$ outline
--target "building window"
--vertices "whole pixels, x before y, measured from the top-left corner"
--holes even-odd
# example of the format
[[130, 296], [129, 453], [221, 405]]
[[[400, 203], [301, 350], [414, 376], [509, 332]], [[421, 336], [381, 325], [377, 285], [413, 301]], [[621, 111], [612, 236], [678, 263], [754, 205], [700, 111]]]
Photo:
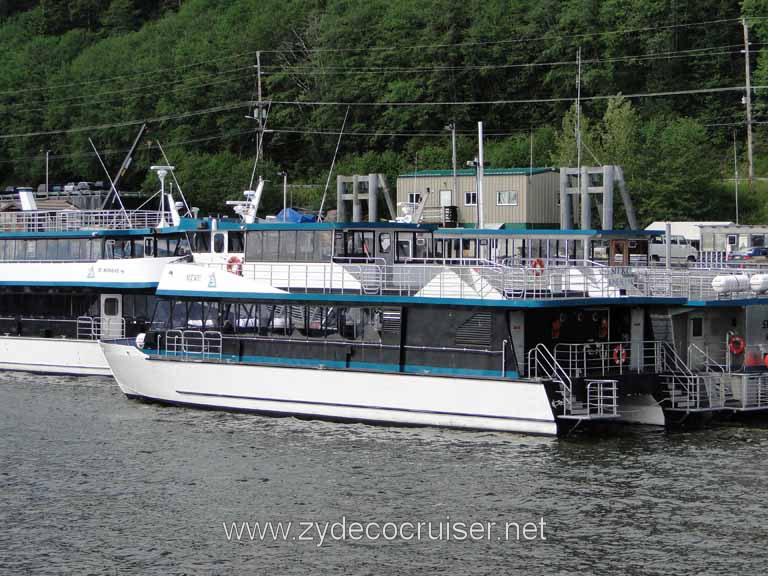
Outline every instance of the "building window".
[[697, 317], [692, 319], [692, 337], [698, 338], [703, 336], [703, 318]]
[[518, 206], [518, 191], [497, 191], [497, 205], [503, 205]]
[[472, 206], [477, 204], [477, 193], [473, 191], [471, 192], [465, 192], [464, 203], [465, 206]]
[[408, 202], [414, 204], [419, 204], [421, 200], [421, 194], [417, 192], [412, 192], [408, 194]]

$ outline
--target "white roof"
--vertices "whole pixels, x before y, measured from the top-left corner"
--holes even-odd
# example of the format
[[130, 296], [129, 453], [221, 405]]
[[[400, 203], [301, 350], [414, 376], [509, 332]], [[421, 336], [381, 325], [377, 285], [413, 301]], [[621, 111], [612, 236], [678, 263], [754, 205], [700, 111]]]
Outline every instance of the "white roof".
[[[700, 221], [698, 222], [670, 222], [672, 235], [683, 236], [689, 240], [701, 240], [701, 235], [700, 226], [723, 226], [732, 225], [733, 223], [729, 221]], [[654, 221], [645, 228], [647, 230], [653, 230], [666, 231], [666, 221]]]

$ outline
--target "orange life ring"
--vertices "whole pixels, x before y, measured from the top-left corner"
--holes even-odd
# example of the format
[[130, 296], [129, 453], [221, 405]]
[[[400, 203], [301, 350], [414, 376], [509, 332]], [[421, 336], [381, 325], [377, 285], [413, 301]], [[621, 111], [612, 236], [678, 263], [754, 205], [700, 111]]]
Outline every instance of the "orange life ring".
[[227, 272], [233, 273], [238, 275], [242, 275], [242, 263], [241, 259], [236, 256], [233, 256], [228, 259], [226, 267]]
[[544, 261], [540, 258], [535, 258], [532, 264], [533, 274], [536, 276], [541, 276], [542, 272], [545, 267]]
[[613, 348], [613, 360], [616, 365], [621, 365], [626, 363], [628, 356], [627, 351], [620, 343]]
[[737, 335], [735, 335], [730, 338], [729, 343], [729, 349], [731, 353], [735, 355], [739, 355], [743, 353], [746, 347], [744, 338]]

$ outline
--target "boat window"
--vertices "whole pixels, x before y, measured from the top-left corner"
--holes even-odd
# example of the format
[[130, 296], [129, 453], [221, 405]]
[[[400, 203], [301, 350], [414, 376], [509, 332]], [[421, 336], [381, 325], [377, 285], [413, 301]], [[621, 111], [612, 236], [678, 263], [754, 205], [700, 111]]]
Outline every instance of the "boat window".
[[154, 329], [164, 329], [168, 326], [168, 322], [170, 318], [170, 312], [171, 306], [169, 301], [165, 300], [158, 300], [156, 303], [152, 318], [151, 327]]
[[273, 230], [264, 232], [263, 255], [263, 261], [278, 261], [279, 253], [279, 242], [280, 238], [279, 231]]
[[244, 241], [242, 232], [228, 232], [228, 251], [231, 252], [241, 253], [244, 252]]
[[333, 232], [328, 230], [318, 231], [315, 234], [315, 260], [321, 262], [326, 262], [331, 261], [333, 245]]
[[115, 297], [109, 297], [104, 299], [104, 308], [103, 313], [105, 316], [109, 316], [113, 317], [118, 315], [119, 308], [118, 299]]
[[194, 251], [199, 253], [202, 252], [210, 252], [209, 241], [209, 232], [198, 232], [194, 234]]
[[204, 328], [202, 308], [202, 302], [192, 302], [188, 304], [187, 317], [187, 327], [200, 329]]
[[26, 260], [34, 260], [36, 252], [36, 244], [34, 240], [30, 240], [26, 242]]
[[692, 328], [692, 337], [696, 338], [703, 336], [703, 318], [699, 317], [694, 317], [691, 324]]
[[252, 232], [248, 231], [246, 239], [246, 260], [253, 262], [262, 260], [262, 237], [263, 233], [259, 231]]
[[399, 232], [396, 234], [397, 242], [397, 247], [396, 245], [397, 252], [396, 257], [400, 261], [411, 258], [411, 245], [412, 233], [407, 233]]
[[428, 257], [427, 248], [427, 237], [423, 234], [417, 234], [416, 236], [414, 250], [414, 257], [420, 259], [424, 259]]
[[289, 262], [295, 260], [296, 236], [296, 231], [280, 231], [280, 238], [279, 259], [283, 262]]
[[143, 252], [145, 257], [151, 257], [155, 256], [155, 242], [154, 238], [150, 237], [145, 237], [143, 245]]
[[185, 328], [187, 324], [187, 307], [185, 301], [174, 301], [172, 306], [171, 321], [171, 328]]
[[70, 241], [66, 239], [58, 239], [58, 244], [59, 260], [70, 260], [71, 258]]
[[390, 248], [391, 244], [391, 235], [388, 233], [379, 233], [379, 248], [380, 252], [385, 253], [389, 253]]
[[214, 240], [213, 244], [215, 253], [223, 253], [225, 246], [225, 234], [221, 233], [216, 233], [214, 236]]
[[310, 231], [298, 231], [296, 241], [296, 260], [305, 262], [312, 261], [314, 257], [314, 232]]
[[433, 243], [434, 253], [434, 257], [438, 259], [440, 259], [444, 258], [443, 247], [443, 241], [441, 240], [434, 240]]

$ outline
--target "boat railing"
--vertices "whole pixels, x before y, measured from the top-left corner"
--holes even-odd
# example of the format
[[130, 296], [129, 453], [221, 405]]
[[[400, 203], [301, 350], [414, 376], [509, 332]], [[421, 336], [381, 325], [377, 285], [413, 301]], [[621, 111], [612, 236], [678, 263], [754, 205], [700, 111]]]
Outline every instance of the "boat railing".
[[554, 356], [558, 363], [571, 378], [590, 378], [613, 375], [621, 375], [627, 373], [660, 373], [664, 370], [663, 343], [658, 341], [633, 341], [600, 341], [581, 343], [560, 343], [554, 346]]
[[625, 297], [672, 298], [702, 301], [758, 297], [749, 287], [749, 279], [736, 281], [732, 291], [716, 291], [712, 285], [716, 277], [736, 275], [743, 276], [758, 272], [728, 269], [628, 267], [587, 265], [547, 266], [546, 262], [525, 266], [512, 266], [479, 259], [461, 265], [448, 259], [439, 264], [427, 259], [406, 264], [383, 264], [373, 258], [354, 263], [244, 262], [237, 265], [199, 262], [198, 265], [225, 270], [291, 293], [358, 293], [364, 295], [382, 294], [439, 298], [510, 299], [620, 298]]
[[690, 343], [687, 352], [687, 365], [692, 369], [702, 369], [706, 372], [720, 373], [724, 373], [728, 371], [725, 362], [721, 362], [713, 358], [710, 352], [710, 347], [703, 349], [695, 343]]
[[0, 232], [55, 232], [108, 229], [113, 230], [155, 228], [160, 224], [162, 215], [159, 211], [139, 210], [133, 211], [111, 210], [60, 210], [54, 211], [37, 210], [33, 211], [7, 212], [0, 213]]
[[184, 330], [167, 330], [164, 335], [165, 345], [165, 353], [168, 355], [177, 356], [187, 359], [221, 359], [223, 350], [223, 340], [222, 333], [218, 331]]
[[77, 339], [95, 340], [107, 338], [111, 339], [124, 338], [126, 333], [126, 321], [124, 317], [94, 316], [81, 316], [76, 319], [77, 329]]
[[565, 369], [560, 365], [547, 347], [540, 343], [528, 351], [528, 364], [527, 377], [535, 379], [545, 379], [557, 383], [559, 386], [562, 397], [563, 411], [564, 415], [570, 415], [573, 411], [573, 387], [571, 378]]
[[587, 413], [590, 417], [618, 417], [618, 385], [616, 380], [609, 380], [599, 379], [597, 380], [589, 380], [586, 387], [587, 397], [586, 401]]
[[732, 402], [728, 404], [741, 411], [762, 410], [768, 409], [768, 374], [735, 374], [730, 376], [730, 381], [732, 397]]

